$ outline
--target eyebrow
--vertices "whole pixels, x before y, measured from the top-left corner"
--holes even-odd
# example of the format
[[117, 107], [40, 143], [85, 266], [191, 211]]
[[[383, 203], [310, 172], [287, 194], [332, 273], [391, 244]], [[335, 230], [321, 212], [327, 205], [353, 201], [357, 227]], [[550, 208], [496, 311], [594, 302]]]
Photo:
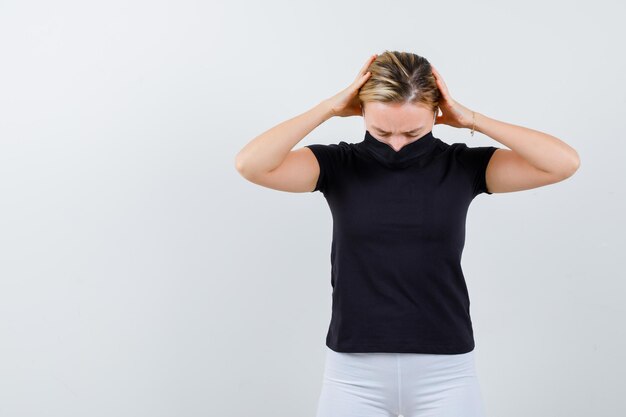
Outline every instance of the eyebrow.
[[[422, 128], [421, 127], [408, 131], [402, 133], [413, 133], [418, 131]], [[382, 129], [375, 126], [373, 126], [371, 127], [381, 132], [386, 133], [390, 133]]]

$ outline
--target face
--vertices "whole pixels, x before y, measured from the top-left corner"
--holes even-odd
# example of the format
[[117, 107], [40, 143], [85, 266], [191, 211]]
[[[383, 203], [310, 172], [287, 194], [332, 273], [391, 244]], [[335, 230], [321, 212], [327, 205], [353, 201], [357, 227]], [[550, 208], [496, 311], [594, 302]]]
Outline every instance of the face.
[[364, 110], [363, 115], [366, 129], [377, 139], [387, 144], [397, 151], [407, 144], [417, 140], [433, 129], [436, 114], [428, 108], [420, 103], [393, 103], [369, 102], [364, 105]]

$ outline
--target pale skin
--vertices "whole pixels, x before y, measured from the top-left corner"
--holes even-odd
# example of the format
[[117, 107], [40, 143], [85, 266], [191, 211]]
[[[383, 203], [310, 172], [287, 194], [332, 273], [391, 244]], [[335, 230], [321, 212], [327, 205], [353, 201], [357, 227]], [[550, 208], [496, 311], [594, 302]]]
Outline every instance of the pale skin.
[[[358, 98], [358, 91], [371, 74], [366, 70], [377, 55], [372, 55], [366, 61], [351, 84], [335, 95], [322, 101], [309, 110], [281, 123], [262, 133], [243, 147], [235, 158], [236, 169], [246, 179], [258, 185], [281, 191], [294, 192], [311, 192], [314, 188], [320, 172], [318, 162], [311, 150], [305, 147], [292, 149], [315, 128], [333, 116], [362, 116], [367, 130], [376, 138], [397, 151], [431, 131], [434, 124], [444, 124], [459, 128], [472, 128], [472, 111], [453, 99], [441, 75], [431, 64], [442, 98], [439, 104], [441, 115], [419, 104], [392, 104], [376, 102], [368, 103], [362, 107]], [[547, 133], [497, 120], [475, 111], [474, 130], [487, 136], [509, 148], [496, 150], [491, 158], [486, 171], [487, 189], [494, 194], [532, 189], [559, 182], [573, 175], [580, 166], [580, 159], [577, 152], [563, 141]]]

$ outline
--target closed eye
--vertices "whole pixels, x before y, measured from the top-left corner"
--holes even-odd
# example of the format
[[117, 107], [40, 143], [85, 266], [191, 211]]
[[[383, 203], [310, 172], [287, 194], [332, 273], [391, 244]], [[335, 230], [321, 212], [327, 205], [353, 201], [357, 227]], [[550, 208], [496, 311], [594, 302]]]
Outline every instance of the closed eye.
[[[412, 134], [408, 135], [405, 135], [411, 138], [415, 138], [419, 136], [418, 134]], [[379, 136], [385, 137], [389, 136], [389, 134], [385, 134], [379, 133]]]

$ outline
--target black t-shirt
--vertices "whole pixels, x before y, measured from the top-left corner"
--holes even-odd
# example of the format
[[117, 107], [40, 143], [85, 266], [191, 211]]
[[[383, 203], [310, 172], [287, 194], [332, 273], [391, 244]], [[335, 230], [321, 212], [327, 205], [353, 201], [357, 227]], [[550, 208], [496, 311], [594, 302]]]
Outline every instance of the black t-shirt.
[[432, 131], [402, 147], [398, 152], [366, 131], [364, 140], [358, 143], [318, 144], [306, 145], [315, 155], [320, 166], [320, 174], [314, 191], [322, 192], [331, 210], [333, 225], [331, 253], [332, 314], [325, 345], [337, 352], [389, 352], [457, 354], [471, 351], [475, 346], [469, 308], [470, 301], [461, 265], [461, 258], [465, 240], [466, 214], [473, 198], [482, 193], [492, 194], [486, 189], [485, 170], [496, 146], [469, 147], [464, 143], [448, 144], [433, 136]]

